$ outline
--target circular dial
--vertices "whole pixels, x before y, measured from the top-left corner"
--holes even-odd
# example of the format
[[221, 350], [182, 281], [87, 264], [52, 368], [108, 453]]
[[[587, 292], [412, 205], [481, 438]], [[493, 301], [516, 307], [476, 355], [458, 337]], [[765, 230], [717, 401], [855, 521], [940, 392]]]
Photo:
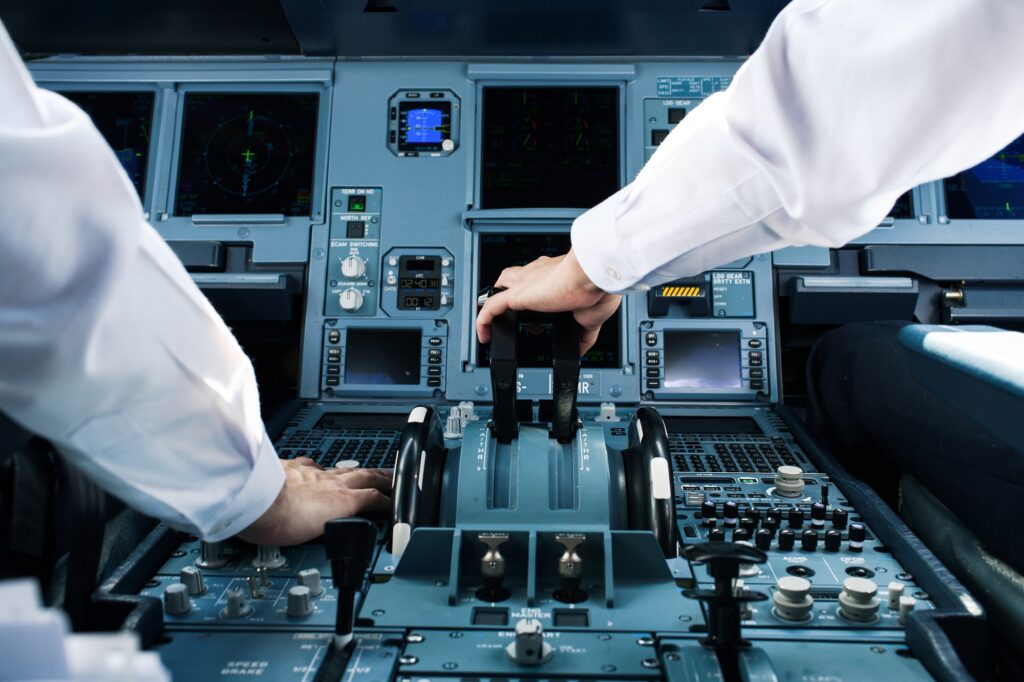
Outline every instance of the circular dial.
[[343, 291], [339, 294], [339, 304], [343, 311], [352, 312], [357, 310], [363, 305], [363, 294], [354, 288], [350, 288]]
[[366, 265], [364, 261], [356, 256], [351, 255], [341, 260], [341, 272], [344, 277], [348, 279], [357, 279], [363, 277], [366, 271]]

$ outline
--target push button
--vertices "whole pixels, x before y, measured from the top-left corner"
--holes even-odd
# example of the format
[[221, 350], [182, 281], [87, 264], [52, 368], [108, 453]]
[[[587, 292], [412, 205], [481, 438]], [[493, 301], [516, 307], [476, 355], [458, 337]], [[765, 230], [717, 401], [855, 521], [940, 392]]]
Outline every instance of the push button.
[[340, 332], [336, 330], [331, 330], [328, 335], [328, 341], [332, 344], [336, 344], [340, 342], [341, 337]]
[[763, 380], [751, 380], [750, 383], [750, 388], [753, 390], [763, 390], [765, 385]]
[[347, 221], [346, 226], [346, 237], [349, 238], [362, 239], [365, 235], [365, 224], [361, 221]]
[[439, 337], [431, 337], [429, 340], [429, 344], [432, 346], [440, 346], [442, 343], [442, 339]]
[[749, 373], [751, 379], [763, 379], [763, 369], [751, 369]]
[[646, 369], [646, 374], [647, 378], [660, 378], [660, 369], [654, 367], [650, 367]]
[[761, 340], [754, 339], [753, 340], [749, 340], [748, 343], [749, 348], [754, 348], [752, 349], [761, 348], [762, 344]]
[[326, 384], [329, 386], [338, 386], [340, 383], [340, 378], [337, 376], [329, 376], [326, 380]]
[[441, 379], [436, 377], [431, 377], [433, 378], [428, 378], [427, 383], [428, 387], [440, 387], [441, 383]]
[[654, 379], [648, 379], [646, 382], [646, 387], [649, 389], [658, 389], [661, 387], [660, 380]]
[[340, 365], [328, 365], [326, 369], [327, 375], [340, 375]]
[[441, 372], [441, 367], [428, 367], [428, 376], [433, 377], [440, 376]]
[[658, 341], [656, 333], [652, 332], [648, 332], [645, 336], [645, 342], [647, 346], [656, 346]]

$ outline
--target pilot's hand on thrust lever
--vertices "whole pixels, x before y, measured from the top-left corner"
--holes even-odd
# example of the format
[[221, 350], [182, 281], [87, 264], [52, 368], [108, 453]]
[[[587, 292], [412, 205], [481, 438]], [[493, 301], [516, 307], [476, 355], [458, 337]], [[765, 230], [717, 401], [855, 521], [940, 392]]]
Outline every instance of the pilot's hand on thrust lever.
[[489, 343], [491, 336], [491, 325], [494, 319], [508, 310], [527, 310], [541, 312], [560, 312], [571, 311], [581, 328], [580, 341], [580, 355], [586, 353], [596, 342], [602, 324], [616, 312], [622, 296], [606, 293], [591, 282], [570, 250], [567, 254], [553, 258], [542, 257], [524, 266], [507, 268], [500, 275], [494, 286], [507, 289], [489, 297], [479, 312], [476, 321], [476, 330], [481, 343]]
[[286, 476], [285, 483], [275, 501], [259, 519], [238, 535], [241, 539], [255, 544], [284, 545], [300, 544], [322, 535], [325, 522], [337, 518], [384, 512], [389, 509], [392, 478], [390, 472], [374, 469], [323, 469], [310, 458], [301, 457], [293, 460], [282, 461]]

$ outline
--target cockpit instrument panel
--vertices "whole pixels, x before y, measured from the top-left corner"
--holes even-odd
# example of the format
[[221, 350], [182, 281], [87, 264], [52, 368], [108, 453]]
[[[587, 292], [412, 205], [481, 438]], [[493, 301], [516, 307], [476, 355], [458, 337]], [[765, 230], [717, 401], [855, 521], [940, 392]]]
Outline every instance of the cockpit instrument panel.
[[312, 209], [313, 184], [316, 149], [319, 96], [314, 93], [222, 93], [188, 92], [184, 97], [175, 215], [240, 215], [263, 214], [290, 216], [309, 216]]
[[948, 217], [952, 219], [978, 219], [1001, 220], [1024, 218], [1024, 135], [987, 160], [944, 181]]
[[86, 112], [112, 149], [123, 167], [141, 199], [145, 198], [147, 176], [155, 97], [155, 92], [102, 91], [62, 91], [62, 95], [73, 102]]
[[491, 87], [483, 88], [480, 196], [480, 208], [589, 208], [611, 195], [621, 186], [620, 155], [621, 119], [619, 87]]

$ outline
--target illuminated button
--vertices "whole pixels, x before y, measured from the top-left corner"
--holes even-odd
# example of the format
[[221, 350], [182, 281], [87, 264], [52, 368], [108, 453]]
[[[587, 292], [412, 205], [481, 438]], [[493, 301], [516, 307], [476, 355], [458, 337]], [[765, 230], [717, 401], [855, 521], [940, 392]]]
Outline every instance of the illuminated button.
[[442, 339], [439, 337], [430, 337], [428, 343], [432, 346], [440, 346], [442, 343]]
[[428, 387], [440, 387], [441, 383], [441, 379], [435, 377], [433, 378], [428, 378], [427, 383]]
[[449, 267], [451, 263], [449, 258], [442, 258], [441, 262], [441, 266], [444, 267]]
[[429, 357], [440, 357], [442, 353], [441, 349], [433, 348], [429, 349], [428, 353]]
[[346, 237], [349, 238], [362, 239], [365, 235], [365, 224], [361, 221], [347, 221], [346, 226]]
[[366, 195], [349, 195], [348, 200], [348, 211], [353, 212], [364, 212], [366, 209]]
[[649, 389], [658, 389], [661, 387], [660, 380], [654, 379], [650, 379], [646, 381], [646, 387]]
[[331, 376], [326, 378], [326, 384], [329, 386], [338, 386], [340, 383], [340, 378], [337, 376]]
[[388, 265], [392, 267], [397, 266], [398, 264], [398, 259], [393, 256], [388, 258]]
[[328, 339], [329, 343], [335, 344], [340, 342], [340, 332], [336, 330], [331, 330], [328, 335]]
[[657, 334], [653, 332], [648, 332], [645, 336], [645, 342], [647, 346], [653, 346], [657, 345]]
[[660, 358], [656, 357], [649, 357], [645, 359], [648, 366], [656, 366], [660, 365]]
[[388, 274], [386, 281], [388, 285], [394, 285], [397, 283], [397, 279], [395, 275], [393, 274]]
[[442, 364], [442, 358], [439, 356], [432, 356], [428, 358], [428, 363], [431, 364]]
[[650, 367], [646, 369], [646, 376], [649, 378], [656, 378], [660, 377], [660, 369], [655, 367]]
[[749, 341], [748, 342], [748, 346], [751, 348], [759, 348], [762, 346], [762, 342], [760, 340], [754, 339]]
[[752, 359], [761, 359], [763, 354], [759, 351], [750, 351], [748, 356]]
[[428, 376], [440, 376], [441, 372], [441, 368], [439, 367], [429, 367], [428, 370]]
[[759, 358], [750, 358], [749, 361], [749, 365], [752, 367], [760, 367], [763, 365], [763, 361]]
[[660, 355], [659, 351], [655, 350], [648, 350], [645, 355], [649, 358], [658, 358]]

